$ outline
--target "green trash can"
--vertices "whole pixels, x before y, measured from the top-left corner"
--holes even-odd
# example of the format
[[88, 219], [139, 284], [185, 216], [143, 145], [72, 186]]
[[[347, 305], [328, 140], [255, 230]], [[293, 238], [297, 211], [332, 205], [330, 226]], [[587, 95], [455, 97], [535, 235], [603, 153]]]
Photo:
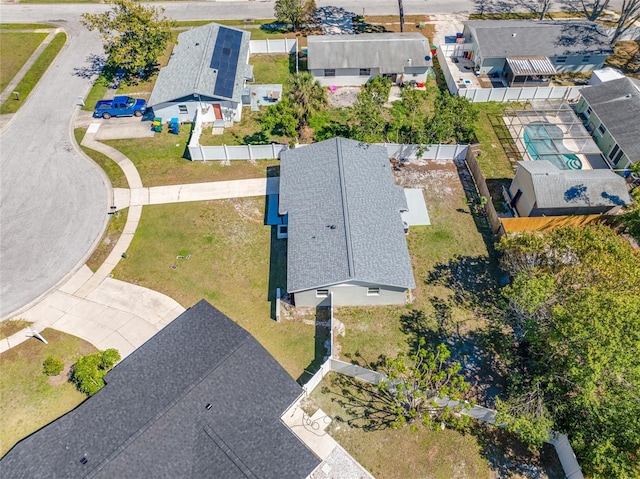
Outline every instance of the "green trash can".
[[152, 129], [156, 132], [161, 132], [162, 130], [162, 118], [158, 117], [154, 117]]

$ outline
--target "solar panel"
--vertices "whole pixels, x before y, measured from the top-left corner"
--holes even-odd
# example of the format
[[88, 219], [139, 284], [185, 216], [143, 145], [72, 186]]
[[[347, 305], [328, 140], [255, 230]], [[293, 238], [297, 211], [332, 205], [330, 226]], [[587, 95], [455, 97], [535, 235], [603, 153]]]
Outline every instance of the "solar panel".
[[233, 94], [234, 86], [243, 32], [220, 26], [216, 40], [211, 60], [210, 67], [217, 70], [217, 77], [213, 95], [230, 98]]

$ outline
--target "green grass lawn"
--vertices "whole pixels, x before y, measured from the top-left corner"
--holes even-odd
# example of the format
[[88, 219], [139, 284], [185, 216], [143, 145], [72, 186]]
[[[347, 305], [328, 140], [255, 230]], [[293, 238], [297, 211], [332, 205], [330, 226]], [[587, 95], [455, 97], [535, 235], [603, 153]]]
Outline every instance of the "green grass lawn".
[[84, 153], [96, 162], [103, 170], [108, 177], [111, 183], [114, 188], [129, 188], [128, 182], [124, 173], [118, 164], [110, 158], [99, 152], [81, 145], [82, 140], [85, 134], [85, 129], [77, 128], [74, 131], [75, 140], [78, 144]]
[[135, 165], [142, 179], [143, 185], [148, 187], [179, 184], [266, 177], [267, 173], [267, 168], [279, 164], [278, 160], [260, 160], [253, 163], [246, 161], [231, 161], [229, 166], [222, 165], [220, 161], [201, 161], [193, 162], [184, 158], [187, 143], [190, 133], [189, 125], [184, 125], [178, 135], [171, 134], [165, 131], [157, 134], [152, 138], [117, 140], [110, 140], [104, 142], [117, 149], [127, 156]]
[[109, 223], [100, 243], [85, 264], [94, 272], [97, 271], [107, 258], [117, 243], [125, 227], [128, 215], [128, 208], [125, 208], [116, 212], [112, 215], [110, 215]]
[[[126, 259], [120, 262], [114, 272], [116, 278], [154, 289], [170, 296], [187, 307], [204, 298], [250, 332], [280, 363], [295, 379], [315, 360], [315, 329], [313, 324], [285, 321], [278, 323], [273, 320], [272, 302], [276, 287], [286, 288], [285, 256], [285, 242], [276, 238], [270, 227], [264, 225], [264, 197], [152, 206], [144, 206], [139, 226]], [[191, 254], [190, 260], [176, 260], [178, 254]]]
[[[74, 386], [64, 379], [69, 367], [80, 357], [97, 351], [92, 345], [74, 336], [68, 335], [52, 329], [45, 329], [42, 334], [49, 344], [45, 344], [35, 339], [30, 339], [0, 355], [0, 435], [0, 456], [4, 455], [16, 442], [69, 411], [85, 400], [86, 396], [76, 390]], [[42, 363], [49, 354], [62, 359], [66, 367], [61, 376], [51, 380], [42, 373]]]
[[57, 28], [51, 25], [45, 24], [32, 24], [4, 23], [0, 23], [0, 30], [31, 30], [47, 28]]
[[37, 84], [66, 42], [66, 33], [58, 33], [46, 48], [16, 87], [15, 90], [19, 92], [19, 100], [15, 100], [12, 94], [0, 107], [0, 114], [4, 114], [15, 113], [24, 102], [30, 93]]
[[0, 91], [3, 91], [33, 53], [47, 36], [48, 34], [44, 33], [22, 32], [2, 32], [0, 35]]
[[286, 84], [288, 78], [291, 72], [290, 56], [286, 54], [277, 54], [271, 55], [262, 54], [251, 56], [249, 61], [254, 69], [254, 79], [256, 84]]
[[509, 133], [502, 119], [507, 104], [503, 103], [488, 102], [473, 104], [479, 112], [479, 117], [474, 126], [474, 131], [478, 140], [481, 145], [481, 154], [478, 161], [484, 175], [487, 179], [506, 178], [512, 178], [514, 174], [513, 168], [510, 162], [506, 151], [513, 152], [513, 141], [510, 137]]

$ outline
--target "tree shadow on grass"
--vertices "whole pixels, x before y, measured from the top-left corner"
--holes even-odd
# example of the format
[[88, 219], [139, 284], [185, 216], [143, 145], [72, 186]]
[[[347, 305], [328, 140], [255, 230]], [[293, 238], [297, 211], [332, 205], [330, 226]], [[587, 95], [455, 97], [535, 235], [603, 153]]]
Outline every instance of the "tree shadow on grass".
[[319, 371], [322, 365], [327, 359], [329, 352], [330, 333], [329, 322], [330, 311], [328, 307], [321, 306], [316, 307], [315, 322], [314, 349], [314, 358], [305, 368], [302, 374], [297, 378], [297, 382], [302, 385], [306, 383], [312, 378], [315, 373]]
[[379, 390], [377, 386], [342, 374], [336, 374], [330, 377], [330, 387], [322, 386], [322, 394], [329, 395], [331, 401], [339, 405], [345, 412], [347, 417], [336, 416], [333, 421], [345, 423], [351, 427], [371, 431], [388, 429], [398, 417], [390, 412], [389, 402]]
[[500, 428], [482, 423], [476, 423], [472, 430], [473, 435], [477, 438], [481, 449], [481, 453], [489, 462], [491, 469], [497, 473], [498, 477], [511, 477], [516, 474], [522, 477], [547, 477], [551, 479], [561, 479], [565, 477], [564, 471], [553, 446], [547, 443], [538, 451], [532, 451], [515, 436]]

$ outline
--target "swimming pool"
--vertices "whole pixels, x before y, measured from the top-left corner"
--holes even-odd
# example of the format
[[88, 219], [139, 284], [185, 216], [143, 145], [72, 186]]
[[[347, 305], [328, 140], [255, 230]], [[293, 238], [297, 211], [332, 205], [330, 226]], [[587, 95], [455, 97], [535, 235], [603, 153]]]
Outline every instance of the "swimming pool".
[[537, 122], [533, 122], [525, 127], [523, 136], [525, 146], [529, 154], [533, 160], [547, 160], [560, 169], [569, 170], [578, 170], [582, 169], [582, 162], [577, 156], [566, 149], [562, 143], [563, 133], [559, 127], [548, 123]]

